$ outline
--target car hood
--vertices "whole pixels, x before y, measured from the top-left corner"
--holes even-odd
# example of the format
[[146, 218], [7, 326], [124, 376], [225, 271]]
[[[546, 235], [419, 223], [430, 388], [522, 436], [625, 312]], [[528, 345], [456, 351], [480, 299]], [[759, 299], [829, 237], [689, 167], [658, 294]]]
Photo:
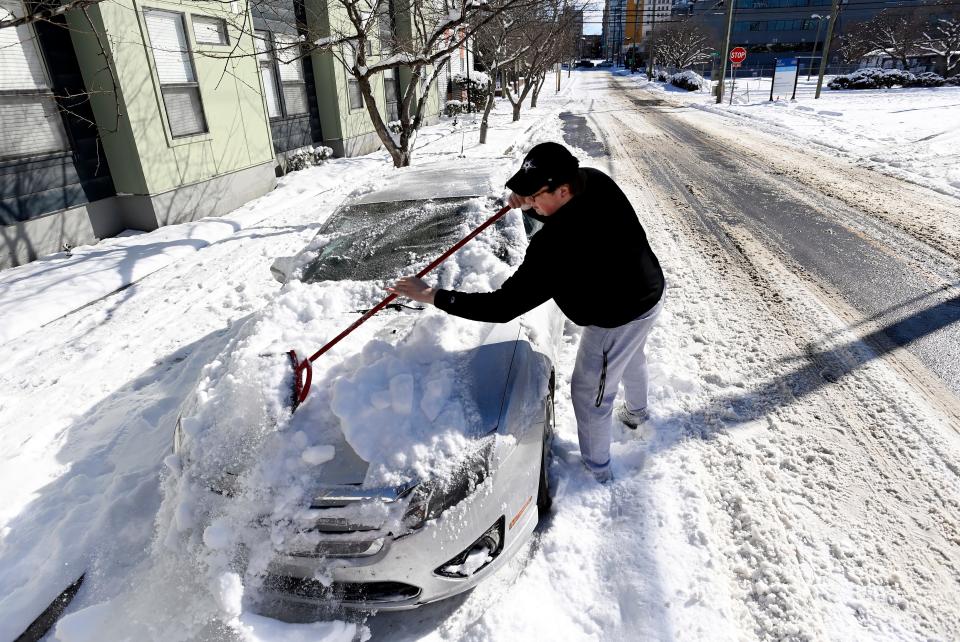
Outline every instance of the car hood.
[[[212, 484], [228, 488], [264, 455], [265, 443], [274, 440], [301, 441], [304, 454], [319, 445], [332, 448], [335, 456], [311, 470], [317, 486], [397, 482], [417, 475], [415, 462], [383, 456], [391, 440], [410, 434], [419, 437], [416, 426], [379, 425], [375, 417], [366, 428], [375, 434], [373, 440], [363, 436], [363, 426], [345, 425], [345, 417], [355, 410], [356, 400], [343, 398], [367, 393], [378, 386], [369, 380], [368, 370], [405, 370], [401, 351], [391, 352], [399, 337], [430, 334], [437, 321], [424, 318], [425, 311], [402, 309], [381, 311], [378, 327], [358, 354], [323, 371], [325, 359], [335, 363], [337, 356], [330, 353], [320, 358], [312, 389], [306, 402], [291, 416], [289, 407], [294, 373], [288, 357], [278, 349], [257, 351], [255, 337], [262, 326], [272, 324], [269, 318], [254, 319], [230, 344], [217, 360], [209, 365], [197, 390], [183, 406], [181, 449], [189, 464], [199, 466]], [[445, 377], [453, 374], [449, 396], [464, 405], [464, 432], [455, 436], [466, 440], [495, 432], [502, 426], [509, 405], [506, 398], [522, 325], [517, 321], [501, 324], [474, 324], [474, 334], [464, 349], [439, 357], [455, 364], [438, 374]], [[431, 367], [412, 363], [413, 379], [431, 378]], [[399, 377], [384, 375], [388, 390]], [[464, 445], [450, 442], [448, 456]], [[398, 452], [411, 450], [398, 442], [391, 447]], [[371, 464], [377, 464], [376, 479], [371, 479]], [[457, 422], [458, 414], [450, 412], [449, 422]], [[421, 433], [425, 444], [429, 443], [432, 435]], [[387, 411], [388, 422], [396, 418]], [[386, 355], [377, 361], [378, 351]]]

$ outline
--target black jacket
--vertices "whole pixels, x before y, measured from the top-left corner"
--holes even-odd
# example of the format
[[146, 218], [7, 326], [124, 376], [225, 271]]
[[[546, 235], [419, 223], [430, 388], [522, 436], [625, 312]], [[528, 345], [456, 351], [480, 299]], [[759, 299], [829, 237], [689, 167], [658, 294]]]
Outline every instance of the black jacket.
[[532, 238], [522, 263], [497, 291], [488, 293], [466, 293], [441, 289], [436, 292], [435, 306], [451, 314], [478, 321], [506, 322], [552, 298], [571, 321], [582, 326], [590, 325], [611, 328], [628, 323], [651, 309], [661, 299], [665, 280], [659, 263], [649, 245], [644, 230], [626, 196], [611, 178], [599, 170], [583, 167], [584, 190], [550, 216], [542, 218], [544, 225]]

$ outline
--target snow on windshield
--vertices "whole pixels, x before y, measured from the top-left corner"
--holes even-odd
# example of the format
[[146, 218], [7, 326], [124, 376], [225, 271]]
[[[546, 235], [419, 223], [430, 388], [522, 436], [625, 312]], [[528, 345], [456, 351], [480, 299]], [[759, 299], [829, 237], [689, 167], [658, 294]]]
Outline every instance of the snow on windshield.
[[[204, 571], [207, 585], [222, 610], [238, 609], [236, 591], [254, 590], [272, 558], [309, 530], [312, 515], [308, 504], [320, 481], [357, 481], [374, 487], [445, 474], [466, 454], [478, 430], [478, 414], [468, 393], [471, 382], [465, 379], [465, 361], [492, 326], [451, 317], [432, 308], [419, 312], [383, 311], [314, 363], [313, 390], [293, 416], [286, 408], [292, 387], [292, 369], [285, 353], [292, 348], [305, 358], [385, 296], [386, 281], [341, 280], [312, 283], [291, 280], [262, 312], [247, 321], [218, 360], [207, 365], [197, 386], [195, 401], [183, 411], [180, 454], [169, 456], [158, 546], [189, 552]], [[436, 270], [439, 285], [474, 291], [495, 289], [518, 265], [527, 242], [521, 214], [515, 210]], [[458, 238], [492, 214], [487, 199], [474, 199], [462, 207]], [[365, 507], [381, 520], [400, 519], [381, 504]], [[405, 272], [414, 273], [433, 257], [419, 257]], [[238, 551], [245, 551], [244, 563], [238, 563]]]
[[[476, 208], [476, 199], [445, 199], [440, 201], [357, 204], [345, 207], [332, 216], [320, 231], [317, 241], [295, 259], [296, 277], [308, 283], [349, 278], [356, 280], [392, 278], [400, 275], [407, 266], [438, 256], [462, 236], [461, 226], [465, 215]], [[485, 208], [492, 212], [497, 206], [491, 198]]]

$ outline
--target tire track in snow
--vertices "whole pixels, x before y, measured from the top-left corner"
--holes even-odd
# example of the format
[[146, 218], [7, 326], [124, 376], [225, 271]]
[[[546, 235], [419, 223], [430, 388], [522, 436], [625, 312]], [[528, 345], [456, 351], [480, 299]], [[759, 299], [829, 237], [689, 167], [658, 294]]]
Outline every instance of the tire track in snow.
[[[897, 575], [895, 571], [885, 577], [884, 572], [909, 558], [911, 549], [908, 543], [903, 552], [892, 560], [884, 560], [885, 555], [878, 555], [879, 560], [869, 559], [870, 564], [859, 551], [847, 549], [842, 545], [829, 547], [829, 557], [824, 555], [824, 536], [815, 529], [805, 532], [804, 522], [811, 522], [810, 516], [803, 514], [812, 509], [816, 519], [809, 525], [826, 529], [835, 528], [838, 541], [842, 541], [843, 526], [847, 526], [845, 510], [849, 508], [850, 496], [855, 494], [860, 501], [871, 502], [875, 483], [866, 484], [863, 492], [853, 493], [842, 485], [843, 474], [852, 474], [854, 479], [869, 476], [868, 465], [853, 469], [841, 470], [845, 463], [856, 462], [860, 447], [876, 441], [890, 447], [876, 454], [875, 461], [884, 465], [879, 470], [886, 468], [896, 473], [906, 460], [923, 461], [923, 454], [900, 458], [899, 464], [891, 467], [891, 459], [896, 462], [898, 455], [897, 422], [880, 436], [873, 431], [874, 417], [860, 410], [871, 405], [892, 406], [894, 411], [899, 409], [898, 404], [883, 403], [885, 388], [889, 388], [889, 373], [883, 378], [868, 380], [871, 384], [857, 400], [861, 403], [845, 403], [846, 395], [865, 387], [863, 376], [858, 373], [849, 383], [849, 389], [817, 401], [814, 416], [821, 425], [832, 415], [836, 416], [836, 425], [855, 436], [854, 444], [846, 443], [846, 448], [831, 450], [829, 443], [819, 443], [818, 435], [790, 434], [778, 425], [781, 421], [786, 428], [793, 424], [800, 428], [810, 424], [801, 417], [802, 411], [789, 412], [783, 408], [773, 413], [774, 419], [766, 430], [777, 437], [762, 452], [773, 453], [760, 458], [769, 459], [780, 468], [774, 474], [769, 465], [743, 470], [744, 462], [756, 459], [756, 452], [751, 452], [752, 444], [742, 443], [743, 437], [728, 443], [724, 439], [724, 453], [709, 453], [712, 464], [725, 473], [721, 478], [735, 472], [736, 484], [728, 484], [721, 496], [726, 493], [726, 505], [738, 532], [749, 532], [749, 528], [757, 529], [756, 523], [744, 525], [741, 516], [758, 514], [755, 509], [756, 497], [736, 497], [737, 488], [752, 487], [762, 493], [763, 484], [752, 483], [757, 479], [762, 482], [765, 477], [780, 482], [767, 515], [794, 513], [789, 520], [784, 519], [784, 529], [802, 532], [781, 551], [788, 553], [792, 545], [796, 551], [804, 551], [803, 555], [797, 554], [798, 560], [814, 588], [807, 595], [817, 594], [821, 601], [827, 583], [817, 576], [833, 566], [840, 567], [834, 571], [849, 575], [847, 581], [855, 585], [861, 584], [879, 594], [878, 600], [892, 599], [896, 609], [905, 608], [920, 611], [912, 616], [918, 621], [914, 636], [923, 636], [926, 626], [943, 631], [952, 630], [952, 624], [943, 618], [950, 613], [942, 607], [945, 603], [935, 590], [925, 591], [921, 585], [906, 591], [895, 582], [886, 581], [875, 587], [869, 585], [876, 579], [886, 580]], [[703, 196], [698, 188], [689, 189], [682, 181], [674, 180], [671, 187], [664, 192], [654, 184], [649, 184], [650, 189], [661, 192], [661, 202], [668, 202], [673, 199], [674, 207], [667, 207], [667, 211], [674, 210], [679, 202], [681, 208], [675, 217], [674, 224], [685, 227], [692, 243], [702, 248], [705, 254], [731, 277], [729, 264], [743, 264], [748, 255], [752, 257], [760, 246], [744, 249], [748, 235], [741, 229], [710, 217], [717, 210], [714, 204], [701, 205], [701, 218], [688, 219], [693, 207], [688, 200], [701, 201]], [[758, 281], [748, 286], [748, 290], [757, 290], [766, 300], [770, 310], [782, 323], [784, 319], [790, 320], [783, 329], [783, 336], [797, 338], [797, 344], [802, 345], [818, 338], [816, 331], [810, 336], [809, 329], [818, 327], [810, 322], [812, 314], [800, 304], [804, 297], [791, 296], [797, 290], [788, 290], [786, 299], [780, 295], [783, 279], [790, 274], [775, 274], [775, 278]], [[954, 477], [945, 456], [954, 444], [945, 444], [939, 453], [934, 447], [933, 457], [941, 463], [933, 482], [925, 489], [923, 483], [915, 489], [918, 496], [928, 496], [932, 491], [934, 496], [951, 499], [953, 503], [946, 503], [948, 508], [931, 521], [943, 523], [941, 546], [945, 543], [949, 546], [956, 513], [948, 507], [955, 506], [956, 496], [949, 491]], [[644, 122], [638, 127], [634, 118], [629, 123], [619, 118], [621, 130], [639, 130], [639, 134], [628, 135], [623, 147], [629, 150], [628, 156], [633, 155], [643, 158], [645, 165], [640, 165], [641, 173], [648, 174], [664, 163], [670, 164], [672, 156], [682, 156], [681, 151], [671, 147], [672, 154], [636, 153], [650, 148], [650, 125]], [[896, 621], [897, 613], [885, 623], [882, 618], [872, 618], [867, 609], [848, 605], [855, 617], [864, 626], [876, 633], [897, 631], [906, 633]], [[902, 411], [900, 419], [916, 427], [921, 435], [930, 422], [923, 411]], [[922, 553], [928, 559], [911, 565], [917, 570], [931, 564], [933, 568], [940, 567], [940, 581], [944, 583], [956, 566], [948, 560], [945, 566], [941, 560], [932, 560]], [[880, 507], [869, 508], [858, 516], [864, 523], [872, 525], [870, 512], [880, 512], [880, 518], [898, 514], [900, 505], [894, 504], [888, 508], [881, 500]], [[866, 532], [858, 533], [860, 542], [869, 546], [877, 539], [896, 548], [899, 539], [895, 536], [885, 538], [875, 530], [867, 528]], [[743, 272], [738, 282], [749, 284], [767, 269], [780, 263], [775, 258], [767, 257], [768, 265], [764, 270], [750, 269]], [[665, 169], [659, 176], [679, 177], [688, 174], [690, 168], [679, 163]], [[703, 237], [693, 224], [694, 219], [699, 226], [709, 216], [709, 236]], [[789, 554], [778, 554], [765, 560], [775, 566], [782, 564]], [[794, 507], [776, 499], [781, 496], [789, 497], [795, 494], [800, 501]], [[838, 320], [820, 310], [823, 321], [836, 325]], [[770, 622], [762, 622], [758, 634], [774, 632], [769, 629]], [[760, 541], [784, 537], [780, 534], [764, 533]], [[803, 557], [810, 557], [820, 567], [801, 564]], [[917, 530], [908, 517], [904, 522], [908, 532]], [[801, 632], [784, 629], [780, 632], [796, 638]], [[749, 580], [756, 586], [758, 578], [767, 583], [765, 578], [750, 576]], [[716, 247], [721, 244], [727, 249], [717, 255]], [[937, 587], [938, 581], [925, 582], [929, 588]], [[759, 602], [767, 593], [752, 596]], [[759, 604], [760, 612], [765, 608], [772, 613], [768, 605]], [[806, 396], [803, 405], [810, 405], [812, 400]], [[956, 590], [947, 583], [939, 588]], [[911, 388], [907, 387], [902, 393], [909, 396]], [[906, 596], [898, 599], [895, 594], [899, 591]], [[789, 344], [783, 347], [785, 353], [789, 353]], [[802, 606], [817, 605], [815, 600]], [[910, 620], [911, 615], [900, 615], [904, 619]], [[814, 475], [805, 469], [813, 467]], [[789, 399], [791, 391], [783, 391]], [[805, 286], [797, 283], [800, 292]], [[864, 572], [864, 567], [871, 567], [869, 572]], [[928, 504], [923, 509], [934, 508]], [[737, 466], [731, 471], [733, 462]], [[743, 278], [752, 271], [753, 275]]]

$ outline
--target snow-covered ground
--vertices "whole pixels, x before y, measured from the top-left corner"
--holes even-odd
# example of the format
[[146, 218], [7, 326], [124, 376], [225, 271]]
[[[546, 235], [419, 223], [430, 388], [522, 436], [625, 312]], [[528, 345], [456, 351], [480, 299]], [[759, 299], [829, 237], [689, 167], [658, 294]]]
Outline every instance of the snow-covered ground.
[[[61, 640], [256, 640], [385, 639], [499, 640], [537, 637], [576, 640], [956, 639], [959, 436], [949, 418], [914, 392], [895, 367], [869, 356], [844, 321], [773, 257], [754, 247], [758, 274], [743, 275], [733, 265], [718, 269], [715, 249], [680, 219], [672, 218], [628, 159], [630, 147], [609, 130], [610, 159], [583, 159], [613, 172], [632, 199], [669, 278], [668, 304], [650, 340], [652, 420], [639, 435], [619, 428], [613, 450], [616, 484], [601, 487], [579, 466], [569, 383], [580, 330], [568, 324], [559, 366], [554, 512], [516, 561], [469, 595], [413, 612], [353, 621], [285, 624], [245, 611], [237, 575], [208, 572], [235, 535], [232, 522], [206, 524], [192, 547], [165, 546], [181, 503], [160, 482], [170, 452], [173, 428], [181, 404], [203, 379], [216, 376], [214, 360], [254, 313], [291, 302], [268, 271], [273, 259], [300, 251], [346, 195], [371, 189], [392, 167], [384, 154], [339, 160], [285, 177], [277, 190], [224, 217], [113, 241], [0, 273], [0, 302], [14, 294], [24, 306], [3, 308], [12, 330], [0, 348], [0, 639], [14, 639], [64, 587], [85, 571], [88, 578], [52, 637]], [[576, 72], [560, 94], [541, 96], [541, 107], [511, 124], [508, 105], [499, 107], [488, 146], [477, 146], [474, 124], [456, 129], [448, 122], [423, 131], [414, 163], [454, 161], [458, 155], [502, 164], [505, 175], [533, 142], [562, 139], [560, 111], [610, 117], [627, 113], [615, 95], [590, 82], [606, 72]], [[335, 325], [335, 314], [375, 301], [373, 285], [308, 295], [311, 331], [322, 334]], [[800, 344], [813, 351], [862, 351], [864, 364], [836, 385], [809, 385]], [[325, 459], [325, 443], [305, 429], [295, 440], [300, 466]], [[456, 341], [443, 314], [424, 314], [423, 332]], [[362, 350], [372, 327], [330, 356], [348, 358]], [[488, 287], [503, 275], [480, 274], [473, 286]], [[908, 127], [922, 127], [923, 111], [907, 112]], [[475, 270], [483, 257], [474, 253], [457, 264]], [[771, 308], [764, 297], [773, 289], [782, 296], [780, 308]], [[377, 358], [405, 356], [380, 346]], [[346, 367], [357, 382], [364, 369]]]
[[663, 89], [668, 99], [682, 101], [700, 109], [741, 121], [748, 119], [751, 126], [794, 141], [799, 145], [813, 144], [821, 150], [853, 159], [858, 165], [875, 169], [956, 197], [960, 197], [960, 87], [865, 90], [829, 90], [825, 82], [820, 99], [814, 99], [816, 75], [809, 81], [801, 74], [797, 90], [797, 100], [769, 101], [770, 78], [737, 78], [733, 104], [729, 105], [729, 93], [720, 106], [708, 91], [688, 92], [660, 83], [649, 83], [633, 75], [636, 82], [654, 89]]
[[[159, 476], [171, 447], [173, 426], [181, 405], [244, 319], [268, 303], [280, 287], [268, 269], [276, 257], [294, 255], [312, 239], [317, 229], [348, 195], [366, 192], [397, 172], [384, 152], [358, 158], [340, 159], [284, 177], [276, 190], [224, 216], [103, 241], [0, 273], [0, 304], [3, 314], [0, 368], [0, 487], [4, 499], [0, 512], [0, 640], [15, 637], [69, 584], [86, 571], [87, 579], [76, 605], [94, 605], [123, 593], [126, 586], [144, 575], [161, 500]], [[544, 91], [539, 109], [525, 111], [522, 121], [511, 123], [509, 106], [497, 106], [486, 145], [477, 145], [478, 123], [468, 116], [455, 126], [449, 119], [422, 131], [416, 144], [415, 165], [445, 160], [500, 165], [504, 175], [539, 136], [557, 137], [557, 114], [571, 99], [574, 75], [558, 96]], [[114, 618], [102, 605], [63, 623], [62, 639], [97, 639], [98, 621]], [[363, 287], [335, 298], [334, 308], [367, 306], [379, 296], [379, 288]], [[143, 623], [155, 635], [191, 629], [192, 621], [165, 630], [173, 609]], [[174, 572], [147, 568], [155, 575]], [[175, 590], [176, 581], [160, 590]]]

